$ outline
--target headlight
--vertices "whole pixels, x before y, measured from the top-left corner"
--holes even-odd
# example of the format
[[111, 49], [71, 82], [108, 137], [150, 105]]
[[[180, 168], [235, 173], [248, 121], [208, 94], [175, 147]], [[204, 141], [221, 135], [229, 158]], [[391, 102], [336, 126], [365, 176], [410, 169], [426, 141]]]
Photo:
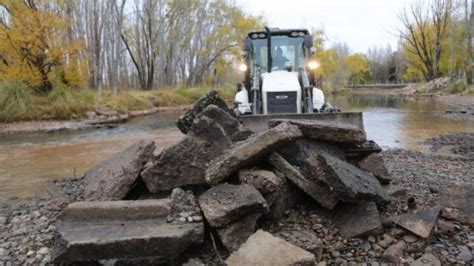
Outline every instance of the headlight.
[[316, 69], [320, 66], [318, 62], [316, 61], [311, 61], [308, 63], [308, 67], [312, 70], [315, 70]]
[[238, 70], [242, 72], [248, 71], [247, 70], [248, 68], [246, 64], [245, 63], [241, 63], [238, 67]]

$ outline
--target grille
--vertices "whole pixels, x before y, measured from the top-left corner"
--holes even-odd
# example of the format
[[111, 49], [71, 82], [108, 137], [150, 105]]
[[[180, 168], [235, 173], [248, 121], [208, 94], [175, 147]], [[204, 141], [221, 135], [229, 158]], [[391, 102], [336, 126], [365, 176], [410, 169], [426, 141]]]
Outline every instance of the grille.
[[267, 92], [267, 111], [269, 114], [282, 113], [297, 113], [297, 92]]

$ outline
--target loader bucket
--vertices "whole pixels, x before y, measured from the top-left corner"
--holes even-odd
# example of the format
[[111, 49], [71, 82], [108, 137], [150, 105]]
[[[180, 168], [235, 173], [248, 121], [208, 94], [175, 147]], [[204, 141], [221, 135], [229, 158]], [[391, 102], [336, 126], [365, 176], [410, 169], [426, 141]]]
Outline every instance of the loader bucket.
[[267, 124], [269, 120], [274, 119], [280, 119], [303, 120], [313, 120], [324, 121], [333, 123], [337, 125], [346, 125], [359, 128], [359, 129], [364, 130], [363, 117], [361, 112], [340, 112], [338, 113], [320, 113], [290, 114], [282, 114], [260, 115], [244, 115], [238, 116], [239, 121], [246, 126], [251, 130], [255, 132], [260, 132], [265, 130], [269, 127]]

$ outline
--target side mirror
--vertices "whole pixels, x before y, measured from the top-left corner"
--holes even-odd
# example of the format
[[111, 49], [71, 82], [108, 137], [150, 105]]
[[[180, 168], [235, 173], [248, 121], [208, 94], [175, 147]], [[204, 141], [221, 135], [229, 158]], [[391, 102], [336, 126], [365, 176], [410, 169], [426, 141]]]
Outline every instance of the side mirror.
[[244, 51], [246, 52], [250, 52], [252, 48], [252, 43], [250, 39], [251, 38], [246, 37], [245, 41], [244, 42]]
[[304, 38], [304, 45], [306, 48], [310, 48], [313, 47], [313, 37], [310, 35], [305, 35]]

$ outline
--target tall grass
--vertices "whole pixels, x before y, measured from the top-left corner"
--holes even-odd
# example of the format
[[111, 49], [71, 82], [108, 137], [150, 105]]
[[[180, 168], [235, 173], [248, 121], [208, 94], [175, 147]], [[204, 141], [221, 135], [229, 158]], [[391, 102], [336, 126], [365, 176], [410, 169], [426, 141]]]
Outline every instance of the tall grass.
[[23, 82], [14, 80], [15, 81], [3, 82], [0, 85], [0, 121], [5, 122], [9, 122], [21, 119], [27, 114], [30, 106], [33, 101], [34, 97], [34, 91], [30, 88]]
[[[10, 122], [24, 120], [39, 120], [62, 119], [80, 118], [85, 117], [86, 112], [101, 109], [105, 109], [114, 110], [120, 113], [126, 113], [130, 111], [149, 109], [155, 106], [174, 106], [191, 104], [210, 90], [208, 87], [189, 88], [160, 89], [148, 91], [132, 90], [125, 90], [114, 96], [108, 91], [104, 92], [98, 99], [95, 91], [87, 89], [83, 89], [71, 88], [58, 83], [48, 95], [41, 95], [35, 94], [33, 90], [23, 83], [18, 81], [13, 81], [6, 83], [0, 83], [0, 122]], [[236, 90], [231, 86], [223, 86], [216, 90], [225, 99], [233, 99]]]

